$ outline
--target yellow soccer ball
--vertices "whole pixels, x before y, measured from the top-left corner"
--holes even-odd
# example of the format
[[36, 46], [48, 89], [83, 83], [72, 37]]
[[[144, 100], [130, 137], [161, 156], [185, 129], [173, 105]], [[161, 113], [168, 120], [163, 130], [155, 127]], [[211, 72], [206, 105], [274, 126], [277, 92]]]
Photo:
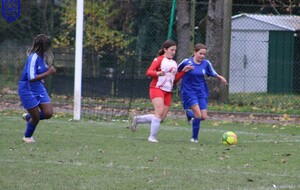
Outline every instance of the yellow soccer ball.
[[222, 139], [222, 143], [225, 145], [233, 145], [237, 144], [237, 136], [234, 132], [228, 131], [224, 133], [223, 132]]

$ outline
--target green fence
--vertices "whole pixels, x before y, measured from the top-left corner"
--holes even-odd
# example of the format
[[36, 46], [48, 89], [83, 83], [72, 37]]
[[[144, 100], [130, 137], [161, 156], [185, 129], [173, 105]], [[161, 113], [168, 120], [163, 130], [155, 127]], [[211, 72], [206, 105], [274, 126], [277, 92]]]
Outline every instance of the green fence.
[[[167, 38], [172, 7], [172, 1], [166, 0], [135, 0], [131, 1], [113, 0], [102, 1], [98, 0], [85, 0], [83, 67], [82, 93], [83, 97], [83, 113], [98, 118], [110, 118], [116, 115], [127, 115], [133, 110], [146, 110], [151, 108], [148, 103], [148, 90], [151, 79], [145, 77], [145, 72], [156, 55], [162, 44]], [[258, 112], [273, 112], [268, 102], [287, 101], [285, 105], [293, 105], [292, 109], [299, 109], [300, 77], [300, 42], [299, 38], [300, 34], [299, 21], [300, 10], [299, 6], [292, 6], [288, 11], [283, 4], [271, 5], [262, 1], [260, 5], [255, 1], [233, 1], [232, 12], [232, 28], [230, 52], [229, 99], [222, 103], [217, 98], [218, 89], [210, 84], [211, 97], [210, 102], [217, 106], [221, 104], [230, 105], [259, 107], [261, 98], [268, 104], [262, 104]], [[0, 16], [0, 87], [1, 92], [0, 102], [18, 102], [17, 89], [17, 82], [21, 74], [26, 58], [26, 51], [30, 46], [33, 37], [41, 32], [50, 36], [53, 42], [53, 49], [57, 73], [46, 80], [46, 86], [55, 105], [72, 109], [74, 84], [74, 66], [76, 1], [68, 0], [64, 1], [52, 0], [32, 1], [21, 1], [20, 7], [21, 11], [20, 17], [15, 22], [9, 22]], [[205, 43], [208, 1], [192, 1], [185, 4], [177, 0], [176, 13], [183, 8], [190, 10], [195, 6], [195, 14], [190, 13], [187, 17], [194, 16], [195, 23], [190, 23], [189, 27], [194, 26], [194, 43]], [[172, 40], [178, 41], [178, 20], [183, 18], [177, 15], [171, 31]], [[174, 101], [179, 101], [178, 85], [174, 89]], [[243, 111], [234, 108], [227, 111]], [[181, 109], [181, 107], [172, 107], [172, 109]], [[284, 96], [293, 97], [287, 100]], [[184, 56], [190, 57], [190, 53]]]

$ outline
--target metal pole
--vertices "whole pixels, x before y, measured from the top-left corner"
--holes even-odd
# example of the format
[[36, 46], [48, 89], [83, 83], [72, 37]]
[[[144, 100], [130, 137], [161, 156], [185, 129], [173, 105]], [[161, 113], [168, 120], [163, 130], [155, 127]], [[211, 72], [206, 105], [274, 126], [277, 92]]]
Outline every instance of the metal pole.
[[166, 38], [171, 39], [172, 35], [172, 29], [174, 21], [175, 15], [176, 0], [173, 0], [172, 3], [172, 8], [170, 18], [170, 20], [168, 32], [168, 37]]
[[75, 57], [75, 64], [74, 93], [74, 114], [73, 119], [76, 120], [80, 120], [81, 108], [81, 93], [82, 73], [82, 57], [83, 37], [83, 26], [84, 6], [84, 0], [77, 0], [77, 4], [76, 25], [76, 36]]

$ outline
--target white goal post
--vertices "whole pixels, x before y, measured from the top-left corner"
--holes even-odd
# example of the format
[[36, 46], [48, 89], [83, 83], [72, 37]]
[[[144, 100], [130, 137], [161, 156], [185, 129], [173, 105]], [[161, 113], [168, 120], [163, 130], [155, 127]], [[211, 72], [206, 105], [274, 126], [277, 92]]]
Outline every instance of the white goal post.
[[81, 100], [82, 72], [82, 59], [83, 39], [83, 28], [84, 8], [84, 0], [77, 0], [76, 21], [76, 33], [75, 54], [75, 65], [74, 86], [74, 114], [73, 119], [76, 120], [80, 120], [81, 110]]

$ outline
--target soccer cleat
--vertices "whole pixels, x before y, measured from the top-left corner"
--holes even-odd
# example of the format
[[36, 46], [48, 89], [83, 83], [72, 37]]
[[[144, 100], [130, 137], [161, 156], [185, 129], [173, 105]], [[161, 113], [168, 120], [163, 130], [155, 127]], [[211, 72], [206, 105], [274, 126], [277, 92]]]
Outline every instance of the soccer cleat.
[[27, 113], [23, 113], [22, 115], [22, 119], [25, 121], [27, 121], [26, 117], [27, 115]]
[[35, 141], [33, 137], [23, 137], [23, 141], [26, 143], [34, 143]]
[[148, 142], [157, 143], [158, 142], [155, 138], [151, 137], [149, 137], [148, 140]]
[[194, 143], [198, 143], [198, 139], [191, 138], [191, 140], [190, 141]]
[[188, 112], [192, 110], [188, 109], [185, 111], [187, 119], [189, 126], [192, 122], [192, 120], [193, 118], [188, 115]]
[[134, 132], [136, 131], [137, 123], [138, 125], [137, 118], [138, 117], [134, 116], [132, 118], [131, 127], [131, 131]]

